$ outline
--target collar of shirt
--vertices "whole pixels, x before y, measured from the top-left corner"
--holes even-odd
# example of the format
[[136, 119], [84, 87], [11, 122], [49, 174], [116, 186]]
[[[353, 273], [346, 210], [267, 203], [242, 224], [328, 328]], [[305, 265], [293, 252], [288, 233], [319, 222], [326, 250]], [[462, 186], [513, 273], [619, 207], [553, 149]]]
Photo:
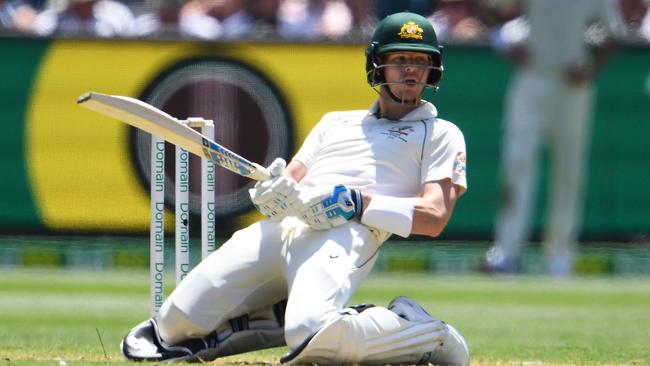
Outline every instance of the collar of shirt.
[[[403, 122], [418, 121], [437, 117], [438, 113], [436, 107], [432, 103], [422, 100], [423, 104], [415, 109], [408, 113], [396, 122]], [[370, 115], [376, 116], [379, 108], [379, 103], [380, 102], [376, 101], [370, 108], [368, 112], [369, 116]]]

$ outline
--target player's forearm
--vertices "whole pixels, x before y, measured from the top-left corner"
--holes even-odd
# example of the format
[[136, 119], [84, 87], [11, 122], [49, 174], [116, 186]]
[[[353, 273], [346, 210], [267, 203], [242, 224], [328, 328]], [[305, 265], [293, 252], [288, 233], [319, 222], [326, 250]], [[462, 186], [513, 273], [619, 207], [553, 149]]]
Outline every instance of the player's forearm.
[[433, 204], [429, 201], [423, 198], [413, 198], [415, 204], [414, 207], [413, 219], [412, 234], [423, 235], [435, 237], [439, 236], [448, 223], [452, 213], [453, 207], [448, 209], [444, 206], [440, 207]]

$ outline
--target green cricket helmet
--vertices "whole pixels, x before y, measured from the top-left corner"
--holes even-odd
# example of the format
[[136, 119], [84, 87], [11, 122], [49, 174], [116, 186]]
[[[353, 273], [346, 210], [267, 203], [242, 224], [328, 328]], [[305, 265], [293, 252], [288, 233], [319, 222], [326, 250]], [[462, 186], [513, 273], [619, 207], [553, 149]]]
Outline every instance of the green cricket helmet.
[[366, 50], [366, 70], [368, 83], [373, 87], [385, 84], [385, 80], [380, 56], [388, 52], [401, 51], [422, 52], [430, 55], [433, 61], [427, 81], [426, 87], [437, 89], [443, 73], [442, 56], [442, 47], [438, 43], [434, 29], [430, 22], [422, 16], [411, 12], [402, 12], [387, 16], [379, 23], [374, 33], [373, 37]]

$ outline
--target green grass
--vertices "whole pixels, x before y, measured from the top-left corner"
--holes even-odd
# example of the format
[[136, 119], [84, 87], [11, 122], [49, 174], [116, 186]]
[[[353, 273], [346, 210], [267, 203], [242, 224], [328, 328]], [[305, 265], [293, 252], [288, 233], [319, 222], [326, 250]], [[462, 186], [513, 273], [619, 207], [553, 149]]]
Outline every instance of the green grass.
[[[356, 295], [354, 301], [386, 305], [391, 298], [403, 294], [411, 296], [423, 304], [435, 316], [456, 326], [466, 336], [475, 365], [650, 365], [650, 278], [580, 278], [562, 281], [531, 277], [495, 278], [462, 276], [444, 277], [427, 274], [373, 274]], [[59, 365], [62, 359], [67, 365], [102, 364], [118, 365], [125, 364], [118, 350], [119, 341], [132, 326], [148, 317], [148, 275], [146, 271], [122, 272], [89, 272], [54, 269], [12, 269], [0, 267], [0, 364], [15, 365]], [[261, 364], [276, 364], [286, 348], [277, 349], [231, 357], [215, 362], [224, 365]], [[98, 334], [98, 330], [105, 347], [105, 356]]]

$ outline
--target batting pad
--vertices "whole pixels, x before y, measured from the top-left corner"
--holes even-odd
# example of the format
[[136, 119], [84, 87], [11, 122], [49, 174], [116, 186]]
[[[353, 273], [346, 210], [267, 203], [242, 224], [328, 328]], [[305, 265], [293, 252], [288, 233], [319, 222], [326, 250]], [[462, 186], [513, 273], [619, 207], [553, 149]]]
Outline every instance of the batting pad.
[[458, 342], [451, 328], [443, 322], [433, 319], [421, 322], [413, 322], [402, 318], [385, 308], [374, 307], [355, 315], [343, 315], [324, 327], [302, 346], [281, 359], [284, 364], [317, 364], [321, 365], [352, 364], [425, 364], [431, 362], [440, 364], [466, 366], [469, 358], [440, 354], [451, 348], [442, 346], [450, 342]]

